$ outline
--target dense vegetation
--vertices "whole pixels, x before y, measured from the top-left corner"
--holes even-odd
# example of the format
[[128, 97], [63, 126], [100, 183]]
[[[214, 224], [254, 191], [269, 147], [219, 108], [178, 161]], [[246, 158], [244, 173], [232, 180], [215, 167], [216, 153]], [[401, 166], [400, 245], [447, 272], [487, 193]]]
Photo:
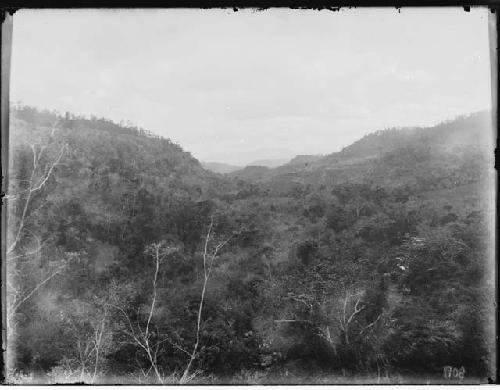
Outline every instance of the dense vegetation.
[[482, 379], [494, 375], [493, 308], [494, 281], [492, 257], [493, 237], [492, 163], [485, 133], [492, 132], [488, 113], [480, 113], [426, 129], [390, 130], [371, 134], [338, 153], [327, 156], [302, 156], [276, 169], [252, 167], [223, 176], [208, 171], [178, 145], [142, 130], [95, 118], [87, 119], [17, 106], [12, 112], [9, 203], [8, 278], [9, 380], [38, 382], [207, 383], [294, 383], [349, 382], [354, 378], [371, 381], [426, 380], [441, 380], [444, 366], [464, 367], [466, 377]]

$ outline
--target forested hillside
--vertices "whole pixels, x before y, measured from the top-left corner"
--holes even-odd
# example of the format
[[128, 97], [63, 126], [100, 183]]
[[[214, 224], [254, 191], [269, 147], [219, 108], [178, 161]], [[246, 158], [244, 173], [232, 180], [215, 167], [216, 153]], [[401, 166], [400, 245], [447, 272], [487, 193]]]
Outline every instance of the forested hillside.
[[[330, 185], [334, 183], [354, 182], [397, 187], [407, 184], [411, 186], [420, 185], [423, 190], [433, 187], [450, 186], [449, 181], [474, 182], [481, 179], [475, 176], [476, 172], [486, 173], [478, 167], [492, 164], [491, 146], [493, 142], [491, 116], [490, 112], [480, 112], [469, 116], [457, 118], [429, 128], [411, 128], [380, 130], [369, 134], [340, 151], [326, 156], [298, 156], [287, 164], [271, 170], [252, 170], [250, 175], [246, 169], [230, 173], [234, 177], [238, 177], [255, 182], [276, 183], [277, 189], [282, 181], [289, 183], [291, 179], [303, 184], [322, 185]], [[456, 176], [459, 171], [461, 177]]]
[[339, 152], [326, 156], [300, 156], [280, 168], [248, 167], [224, 176], [210, 172], [180, 146], [146, 131], [95, 118], [88, 119], [19, 107], [13, 110], [10, 135], [9, 238], [7, 248], [8, 282], [9, 380], [15, 382], [158, 383], [349, 383], [353, 380], [381, 383], [444, 382], [443, 367], [464, 367], [466, 381], [484, 381], [494, 375], [494, 349], [493, 198], [490, 113], [480, 113], [424, 129], [388, 130], [371, 134]]

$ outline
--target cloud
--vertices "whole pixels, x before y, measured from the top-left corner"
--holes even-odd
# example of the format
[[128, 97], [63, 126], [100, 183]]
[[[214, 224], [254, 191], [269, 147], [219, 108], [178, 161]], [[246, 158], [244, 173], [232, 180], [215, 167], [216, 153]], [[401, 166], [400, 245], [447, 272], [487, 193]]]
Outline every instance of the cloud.
[[135, 10], [121, 11], [99, 10], [22, 10], [15, 14], [11, 91], [12, 99], [39, 106], [130, 121], [172, 139], [201, 159], [241, 164], [244, 157], [250, 160], [273, 157], [273, 149], [302, 154], [334, 152], [366, 133], [387, 126], [428, 124], [490, 106], [489, 54], [486, 9], [474, 9], [468, 14], [459, 9], [403, 9], [401, 13], [390, 9], [360, 9], [337, 12], [276, 9], [263, 12], [215, 10]]

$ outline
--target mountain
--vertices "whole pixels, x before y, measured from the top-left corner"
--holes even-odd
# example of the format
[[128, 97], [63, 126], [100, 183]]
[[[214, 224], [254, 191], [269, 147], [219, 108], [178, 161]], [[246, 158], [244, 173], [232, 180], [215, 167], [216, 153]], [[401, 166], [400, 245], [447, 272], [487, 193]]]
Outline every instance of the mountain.
[[434, 126], [424, 128], [418, 127], [382, 130], [367, 135], [345, 148], [340, 152], [325, 157], [324, 162], [360, 158], [369, 158], [382, 155], [395, 150], [407, 147], [419, 147], [426, 146], [446, 151], [466, 147], [470, 145], [477, 145], [483, 148], [491, 144], [493, 134], [489, 134], [492, 124], [490, 111], [483, 111], [443, 122]]
[[262, 166], [270, 168], [274, 168], [282, 165], [288, 162], [290, 160], [288, 159], [263, 159], [259, 160], [253, 161], [247, 164], [247, 166]]
[[[55, 113], [24, 107], [12, 111], [11, 143], [11, 159], [15, 162], [29, 161], [32, 157], [32, 145], [36, 153], [41, 153], [41, 161], [46, 165], [37, 169], [36, 175], [42, 175], [42, 168], [48, 171], [51, 162], [61, 153], [61, 160], [43, 189], [47, 192], [45, 212], [54, 216], [45, 222], [44, 231], [58, 232], [56, 242], [64, 242], [69, 246], [78, 244], [68, 234], [87, 236], [117, 248], [140, 247], [146, 241], [187, 228], [182, 225], [202, 211], [206, 204], [221, 196], [230, 196], [235, 186], [219, 175], [206, 170], [191, 154], [169, 140], [140, 129], [122, 126], [104, 119], [73, 117], [62, 117]], [[29, 168], [21, 164], [13, 164], [11, 176], [22, 177]], [[23, 184], [12, 182], [10, 193], [23, 192]], [[71, 215], [65, 220], [60, 220], [58, 210], [71, 210]], [[187, 237], [179, 233], [184, 245], [189, 245]], [[85, 223], [70, 222], [84, 217]], [[42, 192], [37, 197], [44, 197]]]
[[318, 155], [297, 155], [286, 164], [284, 165], [291, 166], [302, 166], [306, 167], [307, 166], [311, 163], [315, 162], [321, 159], [324, 156]]
[[280, 184], [293, 182], [315, 184], [338, 183], [348, 181], [360, 182], [365, 181], [379, 182], [382, 184], [396, 186], [411, 182], [429, 180], [428, 174], [435, 171], [433, 164], [440, 166], [440, 176], [433, 179], [437, 183], [441, 178], [445, 184], [457, 169], [472, 173], [472, 165], [477, 163], [486, 164], [485, 160], [492, 156], [491, 149], [493, 140], [491, 114], [488, 110], [444, 122], [434, 126], [423, 128], [408, 128], [383, 130], [368, 134], [341, 151], [324, 156], [298, 156], [286, 164], [272, 169], [246, 170], [234, 171], [233, 175], [245, 180], [264, 183], [275, 183], [278, 188]]
[[233, 172], [242, 169], [242, 167], [228, 164], [224, 163], [214, 162], [201, 162], [202, 167], [206, 169], [216, 173], [225, 174]]
[[204, 168], [213, 172], [223, 174], [227, 174], [232, 173], [238, 171], [242, 171], [241, 174], [242, 176], [251, 171], [255, 171], [255, 167], [275, 168], [284, 164], [288, 162], [288, 159], [266, 159], [262, 160], [257, 160], [250, 163], [245, 166], [246, 167], [232, 165], [230, 164], [215, 162], [201, 162], [201, 164]]
[[276, 168], [281, 166], [291, 160], [285, 159], [269, 159], [265, 160], [260, 160], [253, 162], [249, 164], [243, 168], [230, 172], [230, 177], [237, 178], [251, 182], [257, 181], [262, 179], [268, 175], [272, 175], [272, 168]]
[[239, 170], [231, 172], [229, 175], [230, 177], [237, 178], [251, 182], [260, 180], [267, 176], [268, 174], [272, 174], [272, 170], [271, 168], [259, 165], [255, 166], [249, 165]]

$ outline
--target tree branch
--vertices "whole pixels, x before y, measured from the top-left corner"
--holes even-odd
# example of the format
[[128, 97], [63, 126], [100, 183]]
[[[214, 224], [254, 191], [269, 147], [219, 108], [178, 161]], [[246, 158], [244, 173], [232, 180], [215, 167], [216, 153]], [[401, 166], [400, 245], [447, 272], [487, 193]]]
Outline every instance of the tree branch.
[[193, 349], [190, 355], [190, 359], [186, 367], [180, 380], [181, 385], [182, 384], [186, 383], [190, 378], [189, 374], [192, 364], [196, 358], [200, 340], [199, 334], [200, 336], [201, 323], [204, 299], [208, 282], [214, 262], [219, 251], [221, 249], [233, 238], [234, 234], [222, 242], [217, 245], [210, 256], [208, 271], [207, 270], [208, 244], [210, 240], [213, 226], [213, 214], [211, 217], [209, 228], [205, 240], [203, 258], [204, 278], [197, 318], [196, 339]]
[[24, 227], [25, 221], [29, 206], [31, 202], [33, 194], [37, 191], [41, 189], [45, 184], [51, 175], [53, 170], [59, 163], [64, 153], [65, 145], [61, 148], [61, 152], [56, 160], [51, 166], [38, 185], [34, 186], [34, 179], [39, 162], [40, 158], [45, 148], [43, 146], [38, 154], [37, 153], [35, 145], [31, 145], [33, 156], [33, 167], [29, 182], [28, 191], [27, 189], [28, 194], [24, 205], [19, 224], [13, 243], [8, 247], [7, 254], [11, 253], [15, 249], [19, 242]]
[[60, 268], [46, 278], [41, 282], [36, 285], [31, 291], [30, 293], [29, 293], [17, 303], [15, 304], [8, 315], [10, 319], [15, 313], [19, 306], [25, 302], [38, 290], [45, 284], [54, 277], [62, 271], [62, 268]]

